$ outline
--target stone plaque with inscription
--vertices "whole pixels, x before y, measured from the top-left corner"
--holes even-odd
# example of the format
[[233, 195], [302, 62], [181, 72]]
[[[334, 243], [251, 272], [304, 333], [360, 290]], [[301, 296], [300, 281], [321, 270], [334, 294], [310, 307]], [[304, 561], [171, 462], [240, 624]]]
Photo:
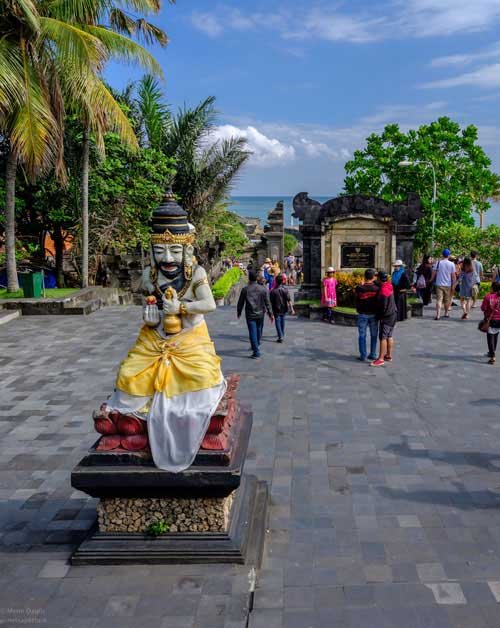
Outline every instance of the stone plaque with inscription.
[[361, 244], [341, 244], [341, 268], [373, 268], [375, 265], [375, 245]]

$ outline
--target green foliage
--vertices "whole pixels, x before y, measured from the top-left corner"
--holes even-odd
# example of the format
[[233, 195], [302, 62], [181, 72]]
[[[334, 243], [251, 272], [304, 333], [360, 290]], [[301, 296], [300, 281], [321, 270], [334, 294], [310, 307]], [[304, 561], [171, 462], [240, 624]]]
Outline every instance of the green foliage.
[[338, 272], [334, 275], [338, 282], [336, 289], [337, 299], [337, 304], [342, 307], [351, 308], [355, 306], [355, 287], [363, 282], [363, 275], [347, 272]]
[[431, 239], [433, 181], [432, 169], [421, 164], [400, 168], [399, 163], [404, 160], [426, 162], [431, 162], [435, 169], [437, 181], [437, 200], [435, 205], [436, 227], [440, 228], [451, 222], [474, 226], [473, 212], [485, 212], [489, 207], [488, 199], [498, 187], [498, 178], [490, 169], [491, 161], [477, 143], [478, 135], [477, 127], [471, 125], [461, 129], [459, 124], [444, 116], [431, 124], [403, 133], [397, 124], [387, 125], [381, 135], [373, 134], [368, 137], [365, 149], [355, 151], [353, 159], [346, 163], [345, 193], [350, 194], [375, 195], [391, 202], [404, 201], [412, 192], [420, 197], [424, 208], [424, 217], [419, 223], [417, 242], [424, 249]]
[[[71, 295], [79, 290], [78, 288], [64, 288], [62, 289], [55, 288], [51, 289], [45, 289], [45, 298], [58, 299], [64, 298]], [[22, 289], [15, 292], [9, 292], [5, 289], [0, 289], [0, 299], [13, 299], [24, 298], [24, 293]]]
[[245, 229], [239, 217], [234, 213], [227, 210], [225, 204], [220, 204], [215, 207], [204, 214], [196, 226], [197, 234], [197, 244], [199, 248], [203, 248], [207, 242], [212, 242], [218, 239], [219, 241], [224, 243], [224, 248], [223, 253], [225, 257], [239, 257], [245, 250], [249, 243], [245, 233]]
[[298, 243], [298, 242], [297, 238], [293, 235], [285, 232], [284, 237], [284, 251], [285, 255], [288, 255], [292, 253], [295, 249]]
[[478, 298], [482, 299], [483, 298], [488, 294], [491, 292], [492, 281], [487, 281], [489, 282], [481, 282], [480, 287]]
[[170, 524], [163, 520], [159, 520], [152, 523], [146, 528], [146, 533], [150, 536], [156, 537], [169, 532], [170, 528]]
[[239, 282], [244, 273], [241, 269], [237, 267], [233, 267], [224, 273], [213, 285], [212, 290], [213, 295], [215, 299], [224, 298], [228, 294], [233, 285]]
[[434, 252], [437, 257], [443, 248], [449, 248], [453, 254], [462, 256], [469, 255], [472, 250], [476, 250], [486, 272], [500, 265], [500, 226], [496, 225], [491, 225], [484, 229], [473, 226], [465, 225], [457, 223], [452, 223], [447, 225], [443, 225], [436, 233], [436, 247]]

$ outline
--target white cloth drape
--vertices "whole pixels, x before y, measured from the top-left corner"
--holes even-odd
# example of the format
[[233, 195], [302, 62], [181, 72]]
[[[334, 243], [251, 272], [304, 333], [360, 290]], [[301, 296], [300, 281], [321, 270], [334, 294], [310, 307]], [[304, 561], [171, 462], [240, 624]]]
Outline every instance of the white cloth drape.
[[188, 468], [193, 462], [208, 428], [210, 420], [226, 390], [226, 382], [223, 378], [222, 383], [214, 387], [169, 398], [162, 393], [155, 393], [151, 401], [150, 409], [146, 417], [138, 412], [145, 407], [150, 398], [132, 396], [117, 389], [107, 402], [108, 406], [124, 414], [133, 414], [146, 420], [153, 459], [157, 467], [170, 472], [180, 472]]

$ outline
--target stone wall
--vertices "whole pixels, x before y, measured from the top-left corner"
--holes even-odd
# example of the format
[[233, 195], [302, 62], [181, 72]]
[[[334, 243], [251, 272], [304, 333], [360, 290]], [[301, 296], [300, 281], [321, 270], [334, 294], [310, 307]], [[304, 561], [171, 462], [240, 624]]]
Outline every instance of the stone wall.
[[231, 509], [233, 502], [233, 493], [226, 498], [102, 498], [97, 507], [99, 528], [100, 532], [132, 532], [143, 533], [148, 531], [148, 527], [156, 523], [165, 522], [168, 527], [168, 532], [225, 532], [228, 528]]

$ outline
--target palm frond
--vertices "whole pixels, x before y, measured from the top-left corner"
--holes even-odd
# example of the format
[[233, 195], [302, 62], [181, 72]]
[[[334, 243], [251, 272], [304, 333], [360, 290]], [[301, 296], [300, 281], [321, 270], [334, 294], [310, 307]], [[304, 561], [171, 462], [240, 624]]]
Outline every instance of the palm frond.
[[0, 41], [0, 111], [4, 113], [8, 112], [10, 108], [15, 108], [21, 104], [23, 100], [23, 83], [22, 79], [23, 71], [23, 65], [19, 47], [9, 42], [3, 37]]
[[39, 29], [39, 15], [36, 4], [33, 0], [3, 0], [6, 5], [2, 12], [12, 15], [30, 30], [31, 32], [36, 33]]
[[100, 68], [107, 57], [107, 46], [96, 36], [78, 27], [54, 18], [44, 17], [40, 17], [41, 34], [53, 41], [59, 50], [61, 55], [70, 63], [77, 67], [80, 65], [90, 65], [96, 68]]
[[149, 72], [162, 77], [162, 71], [160, 66], [153, 56], [137, 43], [127, 37], [102, 26], [93, 26], [85, 26], [86, 30], [100, 40], [106, 49], [109, 56], [132, 63], [138, 63]]
[[162, 149], [167, 132], [167, 126], [170, 119], [170, 112], [168, 107], [162, 100], [163, 94], [158, 82], [152, 75], [146, 75], [140, 80], [137, 91], [137, 104], [143, 129], [148, 145], [159, 150]]
[[104, 118], [89, 115], [88, 121], [92, 130], [102, 132], [103, 127], [111, 129], [118, 133], [123, 142], [132, 150], [138, 149], [138, 143], [133, 129], [127, 117], [113, 96], [103, 83], [98, 77], [95, 76], [88, 79], [89, 88], [85, 104], [86, 111], [90, 113], [96, 111], [104, 112]]
[[9, 133], [9, 138], [16, 153], [23, 162], [28, 173], [32, 175], [47, 169], [56, 161], [57, 149], [57, 139], [59, 131], [49, 103], [38, 76], [34, 73], [25, 50], [21, 50], [23, 62], [23, 89], [24, 101], [13, 113]]
[[140, 39], [146, 43], [152, 45], [150, 44], [158, 43], [162, 46], [166, 46], [169, 42], [166, 32], [142, 18], [140, 18], [135, 21], [135, 27], [134, 34]]

